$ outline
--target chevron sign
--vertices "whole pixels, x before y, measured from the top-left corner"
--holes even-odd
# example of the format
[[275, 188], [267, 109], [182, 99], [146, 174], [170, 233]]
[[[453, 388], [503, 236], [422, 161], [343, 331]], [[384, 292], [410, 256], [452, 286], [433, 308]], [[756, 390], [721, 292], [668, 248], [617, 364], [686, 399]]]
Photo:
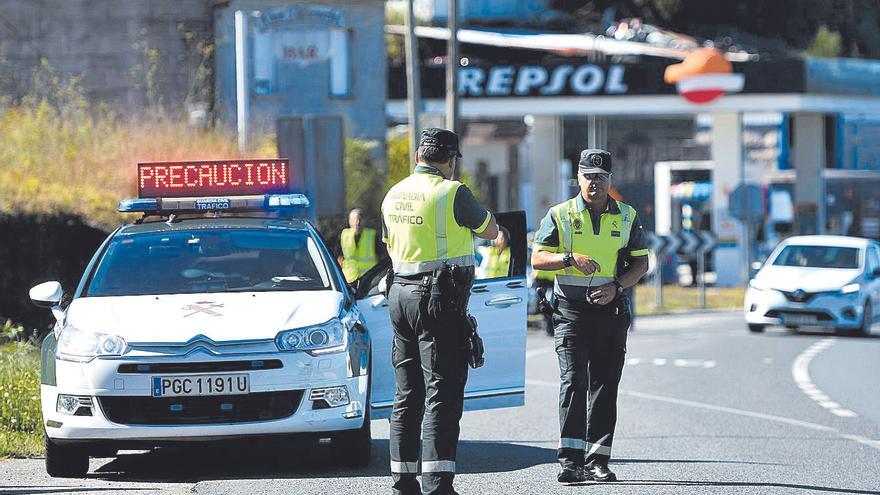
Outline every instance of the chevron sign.
[[713, 251], [716, 245], [716, 237], [711, 231], [700, 231], [698, 232], [675, 232], [664, 235], [659, 235], [652, 233], [647, 233], [647, 240], [648, 248], [656, 254], [663, 254], [673, 252], [680, 252], [684, 254], [693, 254], [701, 252], [705, 253]]

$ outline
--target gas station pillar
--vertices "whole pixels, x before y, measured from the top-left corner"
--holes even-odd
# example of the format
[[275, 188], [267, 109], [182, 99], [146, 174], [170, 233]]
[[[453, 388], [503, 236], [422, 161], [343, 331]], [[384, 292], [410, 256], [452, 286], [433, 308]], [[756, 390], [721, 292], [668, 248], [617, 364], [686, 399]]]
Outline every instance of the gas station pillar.
[[[531, 130], [532, 135], [529, 162], [532, 166], [531, 175], [531, 183], [534, 189], [533, 200], [528, 212], [529, 218], [529, 224], [536, 228], [550, 207], [568, 198], [559, 196], [563, 188], [563, 183], [564, 178], [560, 167], [563, 159], [562, 118], [557, 116], [541, 116], [535, 115]], [[566, 176], [571, 174], [567, 171]]]
[[824, 178], [825, 160], [825, 120], [823, 114], [807, 113], [798, 113], [793, 116], [793, 163], [796, 173], [794, 192], [795, 208], [795, 233], [800, 234], [823, 234], [825, 223], [825, 182]]
[[715, 166], [712, 179], [713, 188], [712, 199], [712, 229], [719, 241], [713, 253], [713, 265], [717, 277], [716, 284], [720, 286], [743, 286], [747, 281], [748, 274], [746, 245], [747, 239], [745, 227], [729, 213], [729, 196], [743, 180], [742, 137], [742, 115], [738, 112], [717, 112], [712, 114], [712, 140], [711, 153]]

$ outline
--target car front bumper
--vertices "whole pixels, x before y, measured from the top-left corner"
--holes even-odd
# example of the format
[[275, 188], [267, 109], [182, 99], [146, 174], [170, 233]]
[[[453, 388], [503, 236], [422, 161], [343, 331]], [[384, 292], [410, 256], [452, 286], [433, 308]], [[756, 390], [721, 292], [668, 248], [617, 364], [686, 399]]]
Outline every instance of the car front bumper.
[[[56, 385], [41, 385], [41, 401], [47, 435], [57, 441], [90, 441], [113, 440], [140, 441], [193, 441], [246, 436], [329, 432], [356, 429], [363, 425], [367, 402], [369, 382], [367, 375], [350, 376], [347, 351], [313, 357], [305, 353], [281, 353], [217, 358], [198, 353], [186, 357], [93, 359], [89, 364], [56, 360]], [[119, 373], [119, 366], [123, 364], [160, 363], [194, 363], [231, 361], [279, 359], [283, 364], [282, 368], [246, 372], [250, 378], [250, 395], [269, 392], [294, 392], [299, 398], [292, 415], [275, 419], [226, 422], [216, 417], [196, 424], [190, 423], [175, 424], [172, 410], [157, 424], [126, 424], [112, 421], [106, 410], [105, 397], [117, 401], [132, 397], [141, 403], [152, 400], [152, 377], [159, 373]], [[73, 415], [57, 412], [56, 407], [59, 393], [92, 398], [91, 415]], [[347, 386], [350, 404], [333, 407], [310, 400], [312, 389]], [[178, 375], [209, 374], [213, 373], [179, 373]], [[162, 376], [176, 375], [162, 372]]]
[[805, 302], [790, 301], [781, 291], [770, 289], [759, 290], [749, 286], [746, 292], [744, 303], [745, 320], [748, 324], [771, 325], [807, 326], [848, 330], [860, 328], [863, 309], [859, 292], [844, 294], [837, 292], [827, 292], [814, 294]]

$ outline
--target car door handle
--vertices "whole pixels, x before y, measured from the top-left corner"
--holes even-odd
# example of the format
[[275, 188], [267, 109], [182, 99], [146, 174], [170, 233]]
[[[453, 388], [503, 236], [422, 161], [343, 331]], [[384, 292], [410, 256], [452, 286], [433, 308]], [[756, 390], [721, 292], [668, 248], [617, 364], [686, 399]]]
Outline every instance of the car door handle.
[[485, 302], [485, 305], [491, 307], [505, 308], [522, 302], [522, 298], [515, 296], [500, 296], [489, 300]]

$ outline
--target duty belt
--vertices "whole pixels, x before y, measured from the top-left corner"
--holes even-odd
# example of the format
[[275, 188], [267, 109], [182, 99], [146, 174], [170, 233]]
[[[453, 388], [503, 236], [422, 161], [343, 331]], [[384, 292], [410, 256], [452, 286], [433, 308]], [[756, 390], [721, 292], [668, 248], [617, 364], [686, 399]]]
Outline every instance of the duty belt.
[[445, 265], [471, 266], [475, 266], [475, 259], [473, 255], [467, 255], [459, 257], [442, 260], [429, 261], [425, 262], [411, 262], [393, 261], [393, 268], [396, 275], [415, 275], [427, 272], [432, 272], [437, 269], [441, 268]]

